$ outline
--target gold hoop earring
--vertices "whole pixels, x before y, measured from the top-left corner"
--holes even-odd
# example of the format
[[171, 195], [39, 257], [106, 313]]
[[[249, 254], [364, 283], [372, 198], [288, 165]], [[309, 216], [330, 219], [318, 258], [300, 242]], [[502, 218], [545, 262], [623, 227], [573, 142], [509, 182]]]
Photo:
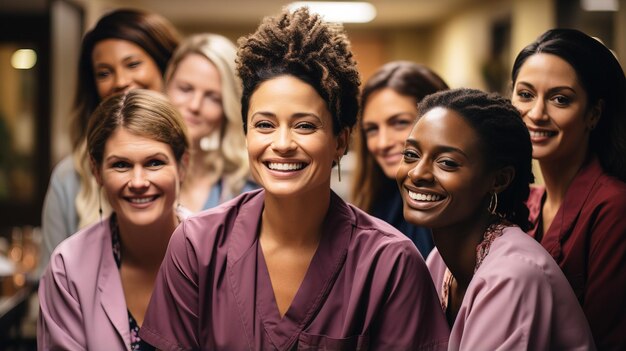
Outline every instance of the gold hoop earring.
[[495, 192], [491, 194], [490, 202], [488, 208], [489, 213], [493, 215], [498, 215], [496, 211], [497, 211], [498, 201], [497, 193]]

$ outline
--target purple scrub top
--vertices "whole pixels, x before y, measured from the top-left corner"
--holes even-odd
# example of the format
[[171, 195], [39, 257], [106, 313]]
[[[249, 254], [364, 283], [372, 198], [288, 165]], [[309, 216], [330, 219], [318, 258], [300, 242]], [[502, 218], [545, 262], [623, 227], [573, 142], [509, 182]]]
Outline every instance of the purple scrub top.
[[323, 224], [324, 235], [292, 304], [282, 318], [279, 314], [266, 265], [258, 242], [258, 229], [264, 202], [264, 190], [257, 190], [242, 195], [220, 206], [194, 216], [183, 222], [172, 236], [140, 334], [145, 341], [163, 350], [199, 349], [208, 350], [377, 350], [446, 350], [449, 330], [428, 271], [423, 260], [412, 242], [391, 226], [347, 204], [333, 192], [328, 213]]

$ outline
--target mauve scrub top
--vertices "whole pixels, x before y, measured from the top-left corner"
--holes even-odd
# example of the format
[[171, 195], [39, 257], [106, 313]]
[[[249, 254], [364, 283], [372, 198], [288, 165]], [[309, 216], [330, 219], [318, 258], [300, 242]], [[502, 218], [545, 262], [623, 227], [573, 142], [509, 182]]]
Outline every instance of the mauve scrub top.
[[258, 229], [264, 202], [264, 190], [256, 190], [242, 195], [220, 206], [201, 213], [184, 221], [173, 235], [159, 273], [152, 297], [140, 334], [145, 341], [163, 350], [320, 350], [446, 350], [449, 330], [428, 271], [423, 260], [412, 242], [391, 226], [347, 204], [333, 193], [324, 225], [324, 235], [298, 291], [285, 315], [280, 318], [269, 276], [258, 240]]
[[[465, 294], [451, 332], [448, 350], [570, 350], [591, 351], [596, 350], [589, 326], [574, 294], [561, 270], [548, 253], [533, 239], [516, 226], [504, 228], [502, 235], [494, 240], [487, 255], [478, 269], [474, 274]], [[444, 277], [447, 266], [436, 248], [426, 260], [439, 294], [443, 296]]]

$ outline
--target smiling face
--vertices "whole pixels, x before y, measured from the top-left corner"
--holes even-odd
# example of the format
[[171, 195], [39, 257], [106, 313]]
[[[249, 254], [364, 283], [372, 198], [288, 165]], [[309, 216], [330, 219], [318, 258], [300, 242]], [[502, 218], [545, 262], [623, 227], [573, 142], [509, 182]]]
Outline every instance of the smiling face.
[[529, 57], [519, 70], [512, 97], [512, 103], [519, 110], [530, 133], [533, 147], [533, 158], [543, 161], [582, 159], [587, 151], [589, 142], [589, 127], [595, 125], [598, 115], [594, 113], [594, 109], [588, 108], [588, 100], [586, 92], [578, 81], [576, 73], [572, 66], [558, 56], [549, 54], [536, 54]]
[[367, 148], [388, 178], [393, 179], [402, 160], [402, 153], [405, 141], [417, 116], [417, 104], [413, 98], [399, 94], [391, 88], [386, 88], [373, 92], [368, 98], [363, 110], [362, 127], [366, 138]]
[[172, 102], [180, 111], [187, 126], [192, 145], [198, 145], [200, 139], [212, 133], [220, 128], [224, 118], [222, 103], [222, 86], [219, 72], [214, 64], [205, 57], [199, 54], [191, 53], [180, 61], [176, 70], [167, 85], [166, 91]]
[[130, 133], [120, 126], [109, 138], [105, 145], [102, 165], [97, 169], [96, 176], [98, 182], [104, 189], [108, 200], [117, 216], [119, 221], [137, 226], [143, 226], [150, 225], [173, 216], [181, 177], [179, 168], [171, 148], [168, 144]]
[[347, 128], [338, 137], [333, 135], [332, 117], [324, 101], [310, 85], [292, 76], [286, 75], [274, 78], [261, 83], [251, 97], [247, 121], [248, 129], [246, 137], [252, 174], [257, 182], [264, 187], [268, 195], [279, 196], [295, 196], [303, 193], [329, 191], [331, 170], [334, 161], [343, 154], [348, 136]]
[[92, 60], [96, 86], [99, 97], [103, 99], [113, 94], [135, 88], [140, 88], [158, 91], [162, 91], [163, 87], [163, 80], [162, 75], [155, 61], [149, 56], [147, 52], [137, 45], [129, 41], [118, 39], [105, 39], [97, 43], [94, 47], [92, 54]]
[[488, 215], [487, 204], [493, 176], [487, 171], [479, 138], [473, 128], [456, 111], [438, 107], [429, 111], [421, 117], [412, 130], [404, 148], [404, 156], [398, 170], [396, 179], [401, 191], [404, 203], [404, 217], [410, 223], [435, 229], [455, 227], [465, 227], [467, 223]]

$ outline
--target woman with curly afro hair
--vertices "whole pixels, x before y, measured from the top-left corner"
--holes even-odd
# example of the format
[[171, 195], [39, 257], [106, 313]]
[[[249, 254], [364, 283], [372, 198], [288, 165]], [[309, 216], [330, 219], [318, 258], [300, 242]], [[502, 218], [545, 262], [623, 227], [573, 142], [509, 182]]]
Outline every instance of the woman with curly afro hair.
[[330, 187], [331, 170], [346, 152], [351, 131], [357, 118], [359, 77], [345, 34], [339, 26], [329, 24], [303, 8], [264, 19], [257, 31], [239, 42], [238, 71], [243, 83], [242, 116], [252, 174], [262, 189], [246, 193], [221, 206], [185, 221], [174, 233], [164, 260], [141, 333], [143, 339], [160, 349], [261, 350], [327, 349], [338, 350], [413, 350], [446, 348], [449, 332], [425, 264], [412, 242], [391, 226], [344, 202]]

